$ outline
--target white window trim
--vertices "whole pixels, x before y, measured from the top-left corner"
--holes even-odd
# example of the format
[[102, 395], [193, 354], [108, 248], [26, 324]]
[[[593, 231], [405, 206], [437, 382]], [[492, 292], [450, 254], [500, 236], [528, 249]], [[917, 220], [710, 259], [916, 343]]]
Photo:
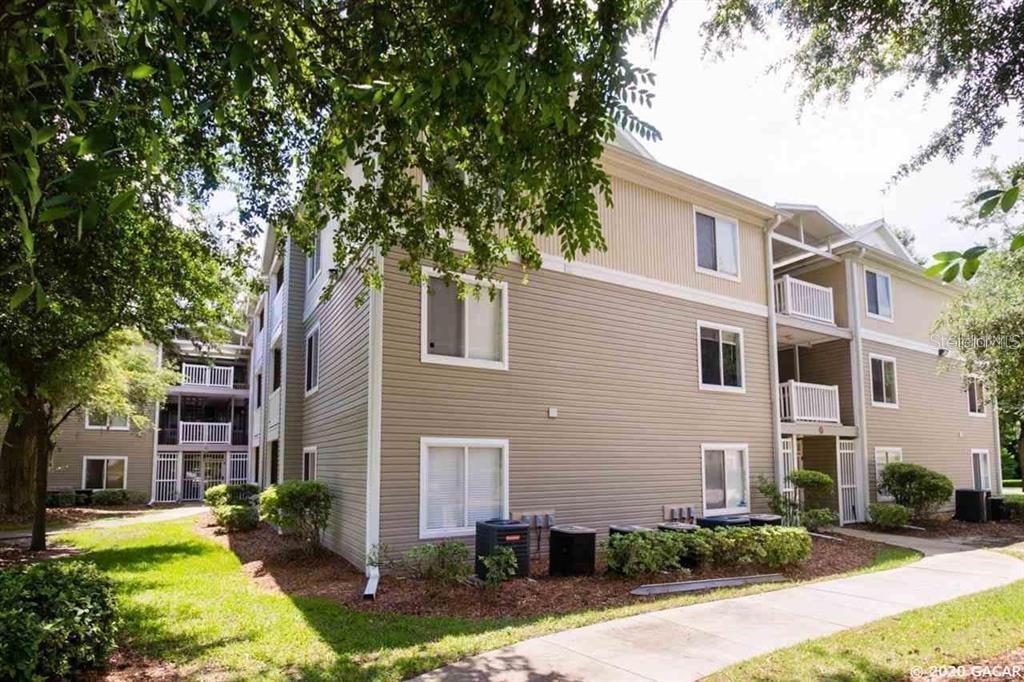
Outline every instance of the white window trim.
[[[750, 468], [749, 445], [745, 443], [702, 443], [700, 463], [701, 467], [701, 488], [703, 517], [721, 516], [734, 514], [749, 513], [750, 509]], [[747, 503], [745, 506], [710, 510], [707, 507], [705, 455], [707, 450], [739, 450], [743, 453], [744, 461], [745, 486], [744, 497]]]
[[89, 419], [89, 412], [87, 409], [85, 412], [84, 428], [88, 430], [122, 431], [130, 431], [130, 421], [126, 415], [119, 415], [127, 417], [125, 426], [111, 426], [110, 421], [110, 417], [108, 414], [105, 425], [91, 425]]
[[[971, 459], [972, 481], [976, 490], [992, 490], [992, 460], [989, 448], [971, 448]], [[982, 482], [974, 480], [974, 456], [983, 452], [985, 456], [985, 467], [988, 477], [988, 487], [982, 487]]]
[[[742, 281], [741, 245], [740, 247], [741, 228], [740, 221], [735, 217], [698, 206], [692, 204], [693, 240], [694, 265], [697, 272], [708, 275], [737, 282]], [[735, 253], [737, 268], [736, 275], [706, 268], [699, 265], [699, 257], [697, 233], [697, 213], [701, 213], [716, 219], [728, 220], [736, 226]]]
[[[81, 488], [84, 490], [128, 490], [128, 458], [125, 456], [98, 456], [88, 455], [83, 457], [81, 481]], [[107, 469], [107, 465], [104, 463], [103, 480], [104, 488], [86, 488], [87, 463], [89, 460], [99, 460], [103, 461], [112, 460], [121, 460], [123, 463], [123, 469], [124, 485], [120, 488], [106, 488]]]
[[318, 476], [318, 446], [305, 446], [302, 451], [303, 456], [302, 465], [302, 470], [304, 474], [306, 456], [311, 453], [313, 456], [313, 465], [312, 478], [303, 480], [316, 480]]
[[[863, 286], [865, 303], [865, 314], [870, 318], [891, 323], [894, 322], [895, 312], [895, 303], [894, 282], [893, 277], [889, 273], [870, 267], [864, 266]], [[869, 309], [869, 305], [867, 285], [867, 275], [869, 272], [875, 274], [877, 278], [884, 277], [888, 280], [889, 288], [889, 304], [891, 315], [887, 317], [879, 314], [871, 313]]]
[[[708, 321], [698, 320], [696, 324], [697, 357], [697, 377], [700, 390], [741, 394], [746, 393], [746, 362], [745, 357], [744, 334], [742, 328]], [[704, 383], [702, 373], [702, 349], [700, 332], [702, 327], [712, 328], [721, 331], [737, 333], [739, 346], [740, 376], [741, 385], [737, 387]], [[724, 356], [720, 355], [720, 362], [724, 362]]]
[[[421, 362], [457, 366], [508, 371], [509, 367], [508, 341], [509, 337], [508, 308], [508, 292], [507, 281], [493, 283], [501, 292], [502, 348], [502, 359], [498, 361], [439, 355], [428, 353], [428, 303], [430, 294], [428, 290], [430, 277], [441, 277], [441, 273], [431, 268], [424, 267], [422, 271], [424, 279], [421, 289]], [[487, 287], [488, 283], [469, 275], [461, 275], [460, 279], [469, 283], [478, 284]], [[468, 332], [468, 325], [463, 324], [464, 334]], [[464, 340], [464, 348], [468, 346]]]
[[304, 397], [308, 397], [316, 393], [319, 389], [320, 367], [322, 338], [318, 335], [316, 347], [316, 365], [317, 369], [316, 384], [308, 389], [306, 387], [308, 383], [308, 359], [307, 357], [309, 340], [314, 333], [319, 333], [320, 325], [319, 321], [311, 326], [305, 334], [303, 348], [303, 356], [304, 370], [303, 375]]
[[881, 484], [881, 470], [878, 466], [879, 457], [879, 453], [885, 451], [898, 453], [900, 462], [904, 461], [903, 451], [902, 447], [882, 446], [878, 446], [874, 448], [875, 486], [876, 501], [883, 502], [893, 501], [894, 498], [888, 494], [883, 494], [878, 491]]
[[976, 377], [968, 377], [967, 382], [976, 384], [975, 389], [975, 398], [981, 411], [972, 411], [970, 405], [970, 399], [969, 386], [964, 392], [967, 405], [967, 411], [969, 416], [979, 418], [984, 418], [987, 416], [987, 412], [984, 400], [978, 401], [978, 394], [977, 385], [982, 385], [982, 391], [984, 391], [984, 382], [980, 379]]
[[[894, 357], [873, 353], [869, 353], [868, 371], [872, 406], [890, 409], [899, 409], [898, 370], [898, 364]], [[879, 402], [875, 401], [873, 391], [873, 378], [871, 362], [874, 359], [878, 359], [884, 362], [892, 362], [894, 370], [893, 372], [894, 380], [893, 390], [894, 392], [894, 402], [890, 403], [886, 402]], [[883, 368], [883, 393], [884, 391], [884, 366]]]
[[[308, 292], [316, 284], [323, 269], [322, 262], [322, 231], [316, 232], [316, 241], [312, 253], [305, 254], [306, 268], [305, 276], [306, 282], [306, 291]], [[315, 266], [315, 270], [310, 270], [311, 263]]]
[[[479, 447], [500, 448], [502, 460], [501, 465], [502, 482], [501, 517], [507, 517], [509, 512], [509, 439], [500, 439], [449, 437], [420, 437], [419, 487], [419, 539], [428, 539], [469, 536], [475, 534], [475, 526], [443, 529], [427, 529], [427, 501], [428, 485], [427, 476], [429, 447]], [[468, 471], [465, 477], [468, 482]]]

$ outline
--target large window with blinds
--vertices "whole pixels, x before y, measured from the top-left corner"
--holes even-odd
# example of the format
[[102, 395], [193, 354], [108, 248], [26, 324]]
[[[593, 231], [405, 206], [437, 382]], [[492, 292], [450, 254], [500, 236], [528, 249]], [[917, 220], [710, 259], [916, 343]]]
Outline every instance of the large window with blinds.
[[704, 514], [709, 516], [745, 512], [749, 512], [748, 444], [703, 444], [702, 450], [703, 490]]
[[869, 353], [872, 394], [872, 405], [877, 407], [898, 408], [896, 362], [894, 358]]
[[743, 329], [698, 321], [700, 389], [705, 390], [718, 390], [738, 392], [744, 391], [743, 350]]
[[865, 269], [865, 281], [867, 308], [867, 316], [874, 318], [889, 321], [893, 321], [893, 308], [892, 285], [891, 277], [887, 274], [869, 269]]
[[449, 438], [422, 438], [420, 464], [420, 539], [472, 535], [477, 521], [507, 516], [508, 510], [507, 472], [508, 468], [508, 441], [503, 439]]
[[[423, 288], [421, 306], [421, 359], [425, 362], [461, 365], [494, 369], [507, 369], [507, 288], [505, 283], [497, 283], [493, 291], [484, 283], [477, 292], [470, 292], [460, 298], [457, 284], [448, 284], [441, 278], [426, 270], [426, 282]], [[480, 283], [468, 276], [465, 281], [474, 285]]]
[[734, 279], [739, 279], [739, 242], [738, 223], [733, 219], [696, 209], [694, 213], [696, 264], [698, 271]]

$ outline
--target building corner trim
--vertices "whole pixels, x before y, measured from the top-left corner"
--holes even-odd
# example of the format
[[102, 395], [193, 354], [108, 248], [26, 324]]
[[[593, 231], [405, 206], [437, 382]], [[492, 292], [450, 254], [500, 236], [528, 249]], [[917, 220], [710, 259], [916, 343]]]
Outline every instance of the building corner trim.
[[[375, 546], [379, 544], [380, 528], [381, 431], [383, 348], [383, 283], [380, 288], [371, 288], [369, 295], [369, 326], [367, 452], [365, 549], [364, 562]], [[379, 572], [377, 567], [366, 565], [365, 570], [366, 574], [375, 587]], [[383, 259], [378, 248], [374, 248], [373, 256], [378, 272], [383, 270]]]
[[853, 394], [854, 418], [857, 428], [856, 446], [859, 450], [857, 461], [856, 483], [858, 488], [858, 507], [857, 520], [866, 520], [867, 508], [870, 501], [868, 455], [868, 431], [866, 421], [866, 408], [865, 379], [863, 357], [863, 333], [860, 311], [860, 292], [857, 287], [859, 281], [856, 261], [850, 257], [845, 257], [844, 262], [847, 296], [847, 309], [851, 338], [851, 379]]

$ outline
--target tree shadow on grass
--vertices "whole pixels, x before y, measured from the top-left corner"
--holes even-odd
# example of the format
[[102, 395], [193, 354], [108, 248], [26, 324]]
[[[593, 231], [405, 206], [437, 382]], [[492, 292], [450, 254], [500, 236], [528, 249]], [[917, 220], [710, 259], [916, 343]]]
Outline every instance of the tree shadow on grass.
[[[801, 657], [800, 661], [806, 661], [806, 667], [802, 668], [797, 665], [788, 673], [795, 679], [813, 679], [819, 682], [892, 682], [908, 679], [911, 670], [900, 670], [874, 661], [863, 655], [847, 650], [838, 651], [815, 645], [808, 645], [805, 649], [807, 656]], [[774, 682], [780, 679], [779, 674], [787, 674], [770, 667], [763, 674], [755, 670], [743, 669], [745, 678], [759, 682]], [[826, 671], [816, 670], [811, 667], [815, 661], [827, 662], [830, 669]]]

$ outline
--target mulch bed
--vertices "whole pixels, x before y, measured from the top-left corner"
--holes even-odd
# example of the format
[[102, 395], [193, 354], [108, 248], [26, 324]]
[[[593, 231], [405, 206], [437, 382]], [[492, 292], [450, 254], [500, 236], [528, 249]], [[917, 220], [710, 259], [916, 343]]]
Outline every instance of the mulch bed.
[[[386, 575], [381, 578], [375, 601], [363, 600], [364, 575], [341, 557], [327, 552], [315, 557], [308, 556], [292, 538], [279, 535], [265, 524], [250, 532], [225, 534], [213, 524], [212, 517], [203, 514], [196, 522], [196, 531], [231, 549], [240, 559], [247, 574], [263, 589], [295, 595], [320, 596], [358, 609], [429, 616], [455, 616], [475, 619], [497, 617], [533, 617], [618, 606], [665, 597], [632, 595], [628, 592], [641, 584], [778, 572], [771, 568], [752, 566], [700, 570], [693, 573], [660, 574], [634, 579], [619, 578], [600, 572], [593, 576], [548, 578], [546, 557], [531, 561], [531, 578], [512, 580], [492, 589], [463, 585], [432, 590], [421, 581]], [[840, 573], [870, 565], [883, 545], [855, 538], [844, 538], [842, 542], [813, 538], [813, 553], [808, 561], [781, 571], [789, 580], [807, 580]]]
[[985, 660], [955, 666], [958, 670], [951, 670], [939, 675], [925, 675], [911, 676], [906, 679], [916, 682], [937, 682], [949, 680], [968, 680], [984, 682], [1003, 682], [1007, 680], [1015, 680], [1024, 679], [1024, 646]]
[[168, 682], [189, 679], [180, 673], [175, 664], [143, 656], [121, 647], [110, 658], [106, 669], [87, 673], [78, 677], [81, 682]]
[[[919, 530], [907, 528], [882, 530], [881, 532], [918, 537], [953, 540], [965, 544], [987, 547], [1002, 546], [1024, 541], [1024, 523], [1016, 521], [1003, 521], [983, 523], [971, 523], [948, 518], [939, 518], [912, 522], [924, 530]], [[872, 531], [880, 530], [867, 524], [856, 524], [849, 527]]]
[[29, 539], [7, 541], [0, 545], [0, 570], [17, 565], [29, 564], [51, 559], [61, 558], [77, 555], [80, 551], [72, 547], [53, 546], [52, 542], [48, 542], [48, 549], [41, 552], [28, 551]]
[[[143, 505], [125, 505], [114, 507], [60, 507], [47, 509], [47, 527], [65, 526], [72, 525], [109, 518], [132, 515], [137, 512], [149, 510], [150, 507]], [[30, 528], [32, 521], [32, 517], [5, 515], [0, 515], [0, 528], [15, 527], [23, 527]]]

